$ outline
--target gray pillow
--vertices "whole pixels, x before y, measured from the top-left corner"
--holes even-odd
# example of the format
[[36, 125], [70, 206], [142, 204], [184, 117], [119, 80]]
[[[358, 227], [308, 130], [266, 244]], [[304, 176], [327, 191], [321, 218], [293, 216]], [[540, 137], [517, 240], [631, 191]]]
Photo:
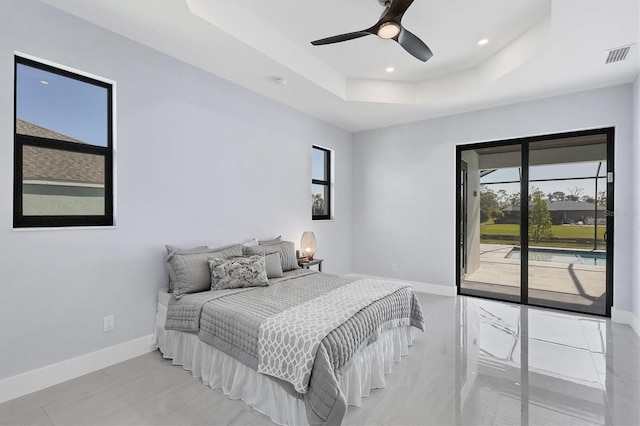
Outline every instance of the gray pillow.
[[167, 261], [169, 264], [166, 268], [173, 268], [175, 275], [175, 279], [173, 291], [176, 298], [180, 298], [185, 294], [209, 290], [211, 286], [211, 275], [208, 262], [209, 258], [220, 258], [224, 259], [235, 256], [242, 255], [242, 245], [237, 245], [231, 247], [219, 249], [210, 249], [193, 253], [186, 253], [176, 252], [169, 256]]
[[268, 240], [259, 240], [258, 243], [260, 245], [272, 245], [277, 244], [282, 242], [282, 237], [280, 236], [276, 237], [276, 238]]
[[166, 245], [167, 255], [165, 259], [165, 266], [168, 272], [169, 276], [169, 293], [172, 292], [175, 285], [176, 280], [175, 271], [171, 265], [168, 261], [173, 255], [177, 253], [184, 254], [191, 254], [203, 252], [209, 250], [209, 246], [201, 246], [190, 249], [183, 249], [170, 245]]
[[282, 268], [280, 254], [277, 252], [264, 255], [265, 259], [266, 269], [268, 279], [274, 278], [278, 278], [283, 277], [283, 272]]
[[182, 249], [175, 246], [170, 245], [166, 245], [167, 255], [172, 255], [173, 252], [178, 252], [182, 254], [192, 253], [205, 251], [211, 248], [208, 246], [201, 246], [190, 249]]
[[253, 247], [243, 247], [243, 251], [245, 255], [268, 254], [279, 252], [282, 269], [284, 272], [298, 268], [297, 260], [295, 254], [295, 246], [293, 242], [283, 241], [279, 243], [266, 245], [261, 245]]
[[263, 286], [268, 286], [265, 258], [264, 254], [247, 257], [237, 257], [229, 259], [213, 258], [209, 259], [208, 263], [210, 268], [211, 278], [211, 290], [217, 290]]

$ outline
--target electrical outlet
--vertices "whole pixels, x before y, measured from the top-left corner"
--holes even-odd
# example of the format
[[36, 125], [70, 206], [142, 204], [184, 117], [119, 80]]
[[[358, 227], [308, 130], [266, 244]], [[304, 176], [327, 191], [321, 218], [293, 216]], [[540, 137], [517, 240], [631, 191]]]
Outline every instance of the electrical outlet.
[[115, 329], [115, 319], [114, 315], [108, 315], [110, 316], [105, 316], [103, 319], [104, 332], [106, 332], [111, 331]]
[[391, 271], [393, 272], [397, 272], [397, 264], [393, 263], [392, 265], [391, 263]]

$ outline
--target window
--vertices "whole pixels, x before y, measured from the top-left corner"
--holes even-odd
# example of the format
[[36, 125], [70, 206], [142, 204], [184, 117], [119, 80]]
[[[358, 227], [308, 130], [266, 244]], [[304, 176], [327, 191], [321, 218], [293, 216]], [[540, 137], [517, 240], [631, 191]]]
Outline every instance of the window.
[[14, 150], [14, 227], [107, 226], [113, 225], [113, 195], [112, 84], [28, 59], [15, 56], [15, 127]]
[[312, 220], [326, 220], [330, 219], [331, 211], [331, 151], [322, 147], [312, 146]]

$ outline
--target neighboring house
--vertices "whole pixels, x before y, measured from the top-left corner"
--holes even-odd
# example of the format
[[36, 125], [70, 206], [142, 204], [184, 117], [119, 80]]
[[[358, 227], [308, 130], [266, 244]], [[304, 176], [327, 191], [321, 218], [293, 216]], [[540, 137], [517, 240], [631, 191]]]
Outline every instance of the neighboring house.
[[[104, 192], [105, 172], [104, 157], [96, 155], [29, 146], [23, 146], [23, 211], [25, 215], [97, 215], [104, 214]], [[84, 142], [20, 119], [16, 119], [16, 127], [17, 133], [47, 139], [84, 144]]]
[[[606, 225], [606, 207], [592, 203], [579, 201], [557, 201], [553, 202], [546, 200], [548, 209], [551, 215], [552, 221], [554, 225], [565, 224], [575, 224], [579, 222], [589, 225], [593, 225], [596, 217], [599, 225]], [[519, 206], [512, 206], [503, 210], [506, 222], [518, 219], [520, 210]]]

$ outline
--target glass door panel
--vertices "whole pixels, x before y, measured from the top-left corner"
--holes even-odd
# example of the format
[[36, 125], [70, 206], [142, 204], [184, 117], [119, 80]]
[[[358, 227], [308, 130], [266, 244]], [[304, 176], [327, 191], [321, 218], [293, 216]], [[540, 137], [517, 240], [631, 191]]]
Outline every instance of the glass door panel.
[[466, 199], [459, 204], [461, 225], [465, 229], [460, 234], [462, 238], [460, 249], [464, 251], [459, 258], [465, 263], [460, 265], [460, 293], [485, 297], [519, 302], [521, 293], [520, 226], [521, 149], [520, 144], [505, 146], [465, 150], [461, 152], [461, 159], [465, 164], [466, 172], [461, 177], [461, 197]]
[[467, 258], [467, 220], [468, 216], [467, 203], [467, 196], [466, 194], [468, 185], [467, 178], [467, 165], [465, 161], [461, 160], [460, 171], [460, 203], [458, 207], [460, 210], [460, 218], [459, 229], [460, 237], [459, 241], [460, 247], [459, 246], [460, 254], [460, 272], [463, 276], [466, 272]]
[[584, 137], [554, 139], [529, 143], [529, 176], [528, 195], [529, 203], [528, 226], [528, 300], [530, 304], [595, 314], [606, 315], [606, 226], [607, 184], [606, 180], [607, 162], [606, 134]]

